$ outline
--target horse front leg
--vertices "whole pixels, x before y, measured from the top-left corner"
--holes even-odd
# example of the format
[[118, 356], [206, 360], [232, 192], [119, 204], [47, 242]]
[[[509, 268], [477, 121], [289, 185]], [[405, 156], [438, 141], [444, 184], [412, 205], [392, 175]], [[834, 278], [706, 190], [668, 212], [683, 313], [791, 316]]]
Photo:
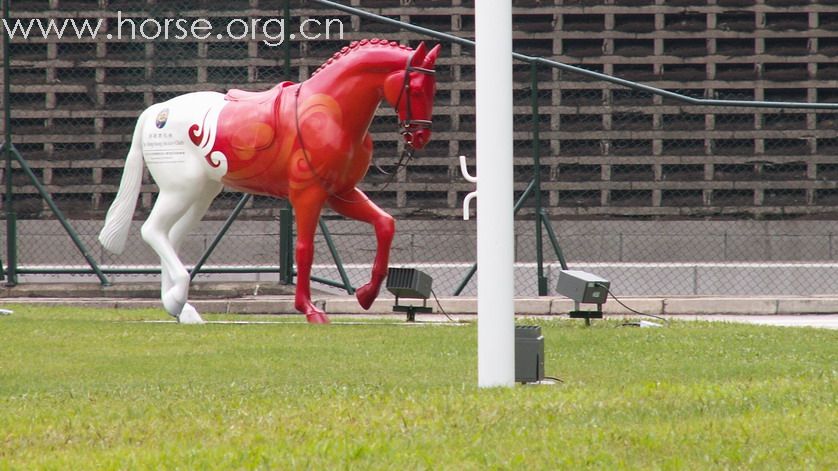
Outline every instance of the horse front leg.
[[340, 214], [349, 218], [365, 222], [373, 225], [375, 231], [377, 243], [376, 254], [372, 269], [370, 281], [356, 291], [356, 297], [360, 305], [368, 310], [379, 294], [380, 288], [388, 273], [389, 255], [392, 241], [395, 231], [395, 223], [394, 218], [375, 205], [361, 190], [354, 188], [349, 191], [339, 195], [333, 195], [327, 200], [330, 207]]
[[322, 208], [327, 196], [325, 192], [318, 187], [308, 187], [310, 188], [292, 192], [289, 198], [294, 208], [297, 232], [295, 255], [297, 267], [297, 282], [295, 298], [295, 308], [306, 316], [308, 322], [314, 324], [323, 324], [330, 322], [324, 311], [319, 309], [312, 303], [310, 285], [312, 267], [314, 255], [314, 237]]

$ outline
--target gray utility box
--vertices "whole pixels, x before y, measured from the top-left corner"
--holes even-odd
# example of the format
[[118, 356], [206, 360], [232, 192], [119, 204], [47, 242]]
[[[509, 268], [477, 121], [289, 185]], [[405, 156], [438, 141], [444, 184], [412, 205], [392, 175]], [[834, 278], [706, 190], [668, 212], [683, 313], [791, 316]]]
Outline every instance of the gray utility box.
[[532, 382], [538, 382], [544, 380], [544, 338], [542, 335], [540, 326], [515, 326], [515, 381], [523, 383]]
[[576, 270], [561, 270], [559, 274], [557, 286], [557, 292], [579, 303], [605, 304], [610, 286], [609, 281], [596, 275], [582, 271]]

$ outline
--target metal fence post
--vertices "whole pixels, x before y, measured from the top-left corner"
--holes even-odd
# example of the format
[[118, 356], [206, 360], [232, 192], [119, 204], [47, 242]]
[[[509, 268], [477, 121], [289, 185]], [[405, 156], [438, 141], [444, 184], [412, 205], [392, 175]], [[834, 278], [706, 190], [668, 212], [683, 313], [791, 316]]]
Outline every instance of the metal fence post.
[[[288, 200], [282, 202], [283, 207], [279, 211], [280, 236], [279, 259], [279, 275], [280, 283], [287, 285], [293, 284], [294, 276], [293, 210]], [[290, 34], [287, 28], [284, 29], [283, 48], [283, 71], [285, 80], [292, 80]], [[290, 0], [283, 0], [283, 18], [287, 26], [290, 22], [291, 11], [290, 6]]]
[[536, 210], [535, 225], [537, 276], [538, 296], [544, 296], [548, 294], [547, 289], [548, 281], [544, 274], [543, 240], [542, 229], [542, 216], [541, 171], [540, 159], [541, 155], [540, 142], [540, 122], [538, 96], [538, 65], [534, 60], [530, 65], [532, 121], [533, 157], [534, 167], [534, 197]]
[[[5, 192], [4, 205], [6, 221], [7, 254], [6, 277], [6, 286], [15, 286], [17, 282], [17, 246], [16, 215], [14, 209], [14, 198], [12, 172], [12, 162], [13, 156], [11, 140], [10, 95], [10, 68], [9, 45], [10, 39], [8, 30], [4, 28], [3, 53], [3, 92], [4, 114], [4, 137], [3, 150], [5, 162]], [[3, 0], [3, 18], [5, 23], [9, 23], [10, 0]]]
[[285, 201], [280, 211], [280, 230], [279, 271], [280, 283], [287, 285], [293, 284], [294, 276], [294, 260], [293, 256], [294, 252], [293, 235], [293, 211], [289, 202]]

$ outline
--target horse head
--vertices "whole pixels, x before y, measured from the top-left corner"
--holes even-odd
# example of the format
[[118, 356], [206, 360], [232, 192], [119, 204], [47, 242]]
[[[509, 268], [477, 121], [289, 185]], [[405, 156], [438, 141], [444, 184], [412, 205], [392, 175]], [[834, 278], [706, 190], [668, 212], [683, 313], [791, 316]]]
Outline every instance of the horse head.
[[442, 45], [437, 45], [429, 51], [423, 41], [408, 58], [404, 69], [391, 74], [384, 82], [384, 98], [398, 112], [400, 131], [408, 147], [414, 149], [421, 149], [429, 142], [431, 133], [433, 102], [436, 91], [436, 80], [434, 66]]

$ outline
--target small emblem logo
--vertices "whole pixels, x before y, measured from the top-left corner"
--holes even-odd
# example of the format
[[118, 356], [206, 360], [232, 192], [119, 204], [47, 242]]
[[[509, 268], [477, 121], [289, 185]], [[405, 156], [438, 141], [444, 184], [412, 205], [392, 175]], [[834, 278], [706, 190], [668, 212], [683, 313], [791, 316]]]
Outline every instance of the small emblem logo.
[[156, 118], [155, 124], [157, 128], [162, 129], [166, 124], [168, 118], [169, 112], [168, 108], [163, 108], [158, 114]]

